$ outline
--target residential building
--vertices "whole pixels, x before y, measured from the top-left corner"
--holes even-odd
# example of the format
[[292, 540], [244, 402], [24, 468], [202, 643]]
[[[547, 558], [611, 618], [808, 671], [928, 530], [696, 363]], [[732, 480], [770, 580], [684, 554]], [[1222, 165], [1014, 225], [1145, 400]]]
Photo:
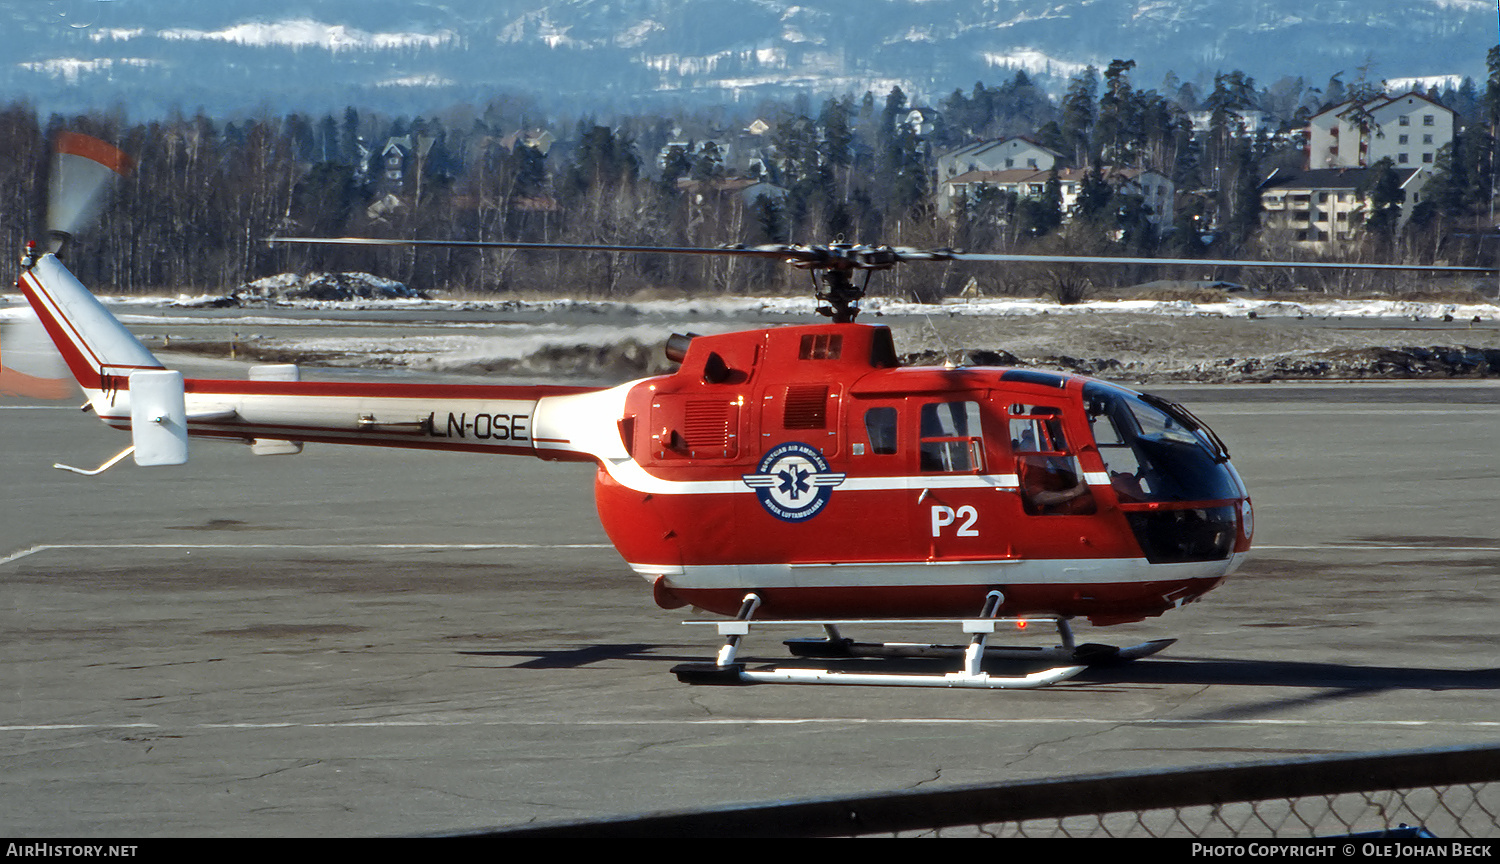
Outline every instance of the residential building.
[[[1360, 191], [1372, 183], [1375, 168], [1344, 168], [1340, 169], [1317, 169], [1300, 172], [1274, 172], [1260, 187], [1263, 231], [1285, 231], [1291, 240], [1307, 248], [1322, 252], [1332, 251], [1342, 244], [1354, 241], [1369, 214], [1371, 205], [1368, 194]], [[1407, 219], [1431, 173], [1419, 168], [1397, 168], [1396, 173], [1403, 196], [1401, 223]]]
[[1454, 139], [1455, 124], [1453, 111], [1415, 91], [1396, 96], [1383, 96], [1361, 102], [1349, 101], [1321, 112], [1310, 119], [1307, 132], [1307, 168], [1312, 169], [1369, 167], [1388, 157], [1399, 168], [1432, 166], [1439, 150]]
[[712, 154], [710, 158], [722, 165], [725, 172], [730, 175], [767, 177], [771, 175], [771, 166], [775, 163], [774, 148], [768, 135], [774, 128], [764, 120], [758, 118], [742, 129], [715, 129], [699, 126], [690, 134], [680, 126], [672, 129], [672, 136], [656, 153], [656, 170], [664, 169], [674, 150], [693, 160]]
[[517, 146], [527, 146], [546, 156], [557, 139], [549, 130], [541, 129], [526, 130], [522, 129], [500, 138], [499, 144], [509, 152], [513, 152]]
[[[981, 189], [988, 188], [1012, 193], [1022, 198], [1039, 198], [1044, 197], [1052, 170], [1009, 169], [997, 171], [970, 171], [941, 181], [938, 192], [939, 215], [951, 215], [958, 201], [978, 195]], [[1159, 231], [1172, 223], [1175, 190], [1171, 179], [1155, 171], [1129, 168], [1115, 168], [1106, 166], [1102, 170], [1104, 178], [1118, 194], [1139, 196], [1150, 213], [1149, 221]], [[1071, 214], [1074, 209], [1087, 172], [1083, 169], [1068, 169], [1057, 170], [1063, 214]]]
[[[937, 202], [939, 216], [951, 216], [962, 201], [975, 199], [983, 189], [993, 189], [1012, 193], [1022, 198], [1043, 198], [1051, 172], [1028, 169], [1009, 169], [996, 171], [984, 170], [970, 171], [940, 181]], [[1077, 190], [1077, 180], [1072, 178], [1064, 179], [1059, 171], [1059, 179], [1064, 200], [1076, 200]]]
[[[1010, 183], [1010, 178], [1049, 172], [1061, 160], [1061, 155], [1023, 136], [979, 142], [939, 156], [937, 162], [939, 188], [937, 205], [940, 215], [951, 213], [953, 188], [949, 183], [964, 175], [973, 173], [990, 174], [1015, 171], [1020, 172], [999, 183]], [[964, 186], [976, 180], [971, 178], [957, 185]]]
[[677, 188], [690, 194], [699, 202], [706, 200], [711, 193], [721, 197], [733, 194], [740, 198], [742, 204], [747, 208], [756, 206], [758, 198], [765, 197], [779, 204], [783, 203], [790, 193], [788, 189], [753, 178], [739, 177], [720, 177], [705, 181], [700, 181], [689, 178], [682, 178], [677, 181]]
[[941, 181], [972, 171], [999, 171], [1013, 169], [1029, 169], [1033, 171], [1049, 171], [1062, 159], [1061, 155], [1023, 136], [978, 142], [937, 157], [938, 176]]
[[[1231, 122], [1236, 126], [1240, 135], [1253, 137], [1273, 135], [1278, 129], [1278, 119], [1263, 111], [1250, 109], [1232, 109], [1227, 112]], [[1211, 131], [1214, 111], [1196, 111], [1188, 114], [1195, 134], [1202, 134]]]
[[940, 114], [932, 108], [918, 107], [911, 109], [898, 119], [898, 124], [908, 129], [919, 139], [925, 139], [935, 131]]

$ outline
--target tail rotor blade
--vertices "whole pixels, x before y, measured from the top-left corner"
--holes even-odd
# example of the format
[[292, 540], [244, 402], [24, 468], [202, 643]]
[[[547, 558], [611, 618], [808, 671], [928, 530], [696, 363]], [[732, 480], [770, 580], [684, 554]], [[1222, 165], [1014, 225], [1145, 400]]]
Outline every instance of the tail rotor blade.
[[115, 147], [97, 139], [77, 133], [65, 132], [57, 137], [49, 189], [47, 230], [51, 239], [51, 252], [58, 253], [72, 237], [89, 226], [98, 216], [107, 200], [113, 184], [133, 168], [133, 160]]
[[37, 316], [29, 308], [8, 309], [0, 320], [0, 400], [11, 398], [57, 400], [75, 398], [78, 391], [61, 356], [54, 347]]

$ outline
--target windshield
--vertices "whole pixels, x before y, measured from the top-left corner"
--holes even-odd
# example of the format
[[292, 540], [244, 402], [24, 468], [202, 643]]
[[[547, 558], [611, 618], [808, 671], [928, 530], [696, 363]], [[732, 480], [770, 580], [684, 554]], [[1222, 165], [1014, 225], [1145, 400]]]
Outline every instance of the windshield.
[[1147, 396], [1092, 380], [1084, 386], [1084, 399], [1093, 436], [1110, 477], [1111, 484], [1122, 503], [1208, 501], [1244, 498], [1245, 492], [1229, 463], [1227, 450], [1210, 429], [1180, 407], [1160, 397]]

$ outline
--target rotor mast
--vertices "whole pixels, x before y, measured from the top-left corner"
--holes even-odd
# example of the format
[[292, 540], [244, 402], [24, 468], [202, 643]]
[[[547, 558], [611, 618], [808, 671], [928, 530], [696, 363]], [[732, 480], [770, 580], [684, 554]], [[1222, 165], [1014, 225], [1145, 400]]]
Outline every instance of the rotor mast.
[[859, 311], [858, 303], [864, 296], [869, 277], [868, 271], [863, 284], [855, 286], [849, 270], [843, 269], [825, 269], [816, 277], [822, 284], [822, 288], [814, 288], [815, 299], [828, 305], [819, 305], [816, 310], [820, 314], [831, 318], [834, 323], [853, 323]]
[[[825, 245], [794, 247], [796, 254], [788, 254], [785, 259], [795, 267], [816, 271], [814, 295], [820, 304], [815, 311], [832, 319], [834, 323], [853, 323], [859, 312], [858, 303], [864, 298], [872, 271], [889, 269], [903, 259], [890, 247], [856, 246], [845, 242]], [[857, 270], [865, 271], [861, 284], [855, 285], [853, 273]]]

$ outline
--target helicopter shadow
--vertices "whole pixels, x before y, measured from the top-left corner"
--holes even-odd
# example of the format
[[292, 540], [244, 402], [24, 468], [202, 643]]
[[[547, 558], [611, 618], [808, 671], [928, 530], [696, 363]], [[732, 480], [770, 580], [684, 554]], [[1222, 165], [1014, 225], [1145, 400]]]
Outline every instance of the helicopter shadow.
[[[1385, 691], [1500, 690], [1500, 669], [1456, 669], [1379, 666], [1313, 662], [1240, 660], [1199, 657], [1146, 658], [1129, 662], [1094, 665], [1059, 687], [1071, 690], [1133, 685], [1171, 685], [1300, 688], [1349, 691]], [[682, 647], [647, 643], [608, 643], [555, 649], [501, 650], [461, 650], [459, 656], [521, 659], [508, 668], [541, 670], [576, 669], [607, 661], [643, 662], [653, 664], [700, 663], [711, 659], [712, 653], [661, 653], [663, 649]], [[757, 654], [740, 656], [747, 667], [800, 667], [852, 672], [926, 673], [954, 671], [953, 662], [934, 659], [811, 659]], [[1022, 674], [1037, 669], [1036, 663], [987, 659], [983, 667], [993, 674]]]
[[1093, 666], [1071, 681], [1081, 684], [1169, 684], [1286, 687], [1355, 690], [1500, 690], [1500, 669], [1455, 669], [1356, 665], [1318, 662], [1233, 660], [1195, 657], [1143, 659], [1127, 663]]
[[703, 661], [703, 655], [690, 655], [676, 656], [654, 653], [664, 646], [645, 643], [620, 643], [589, 645], [552, 650], [541, 649], [521, 650], [463, 650], [455, 652], [461, 656], [530, 658], [509, 667], [516, 669], [574, 669], [613, 660], [665, 662], [673, 663]]

